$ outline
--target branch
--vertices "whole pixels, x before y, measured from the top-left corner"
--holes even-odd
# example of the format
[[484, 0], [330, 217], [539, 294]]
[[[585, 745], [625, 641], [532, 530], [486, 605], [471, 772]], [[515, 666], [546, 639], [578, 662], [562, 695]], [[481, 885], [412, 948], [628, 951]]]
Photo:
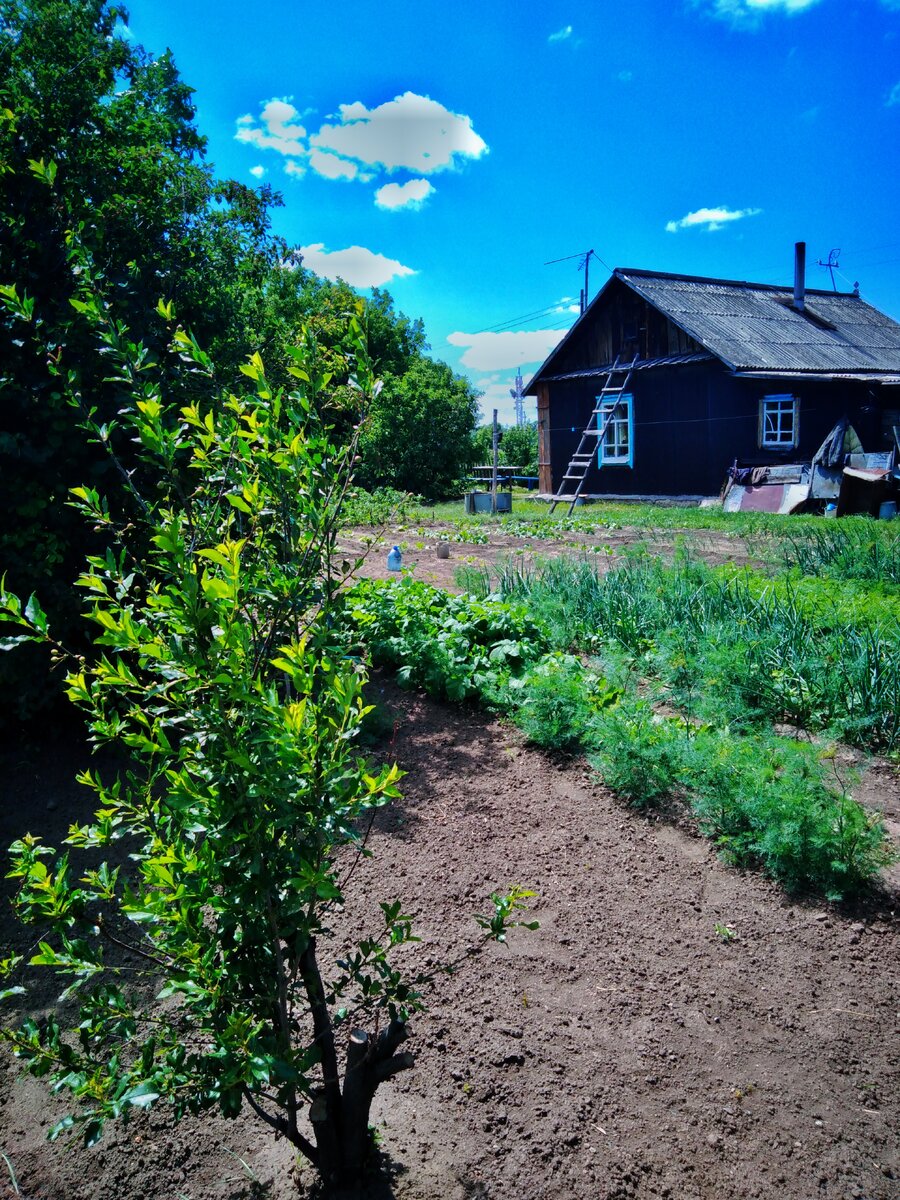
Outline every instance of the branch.
[[132, 944], [120, 939], [110, 932], [102, 915], [97, 919], [97, 925], [104, 937], [121, 948], [153, 963], [163, 970], [168, 970], [172, 965], [172, 958], [167, 962], [162, 960]]
[[415, 1062], [414, 1055], [410, 1052], [405, 1052], [373, 1067], [372, 1076], [379, 1085], [404, 1070], [412, 1068]]
[[381, 1062], [391, 1057], [401, 1043], [407, 1039], [409, 1035], [406, 1023], [397, 1019], [392, 1019], [387, 1028], [380, 1033], [376, 1044], [375, 1057], [375, 1062]]
[[315, 1167], [319, 1167], [319, 1155], [315, 1147], [297, 1130], [290, 1131], [286, 1120], [281, 1117], [274, 1117], [263, 1109], [256, 1101], [249, 1089], [245, 1084], [243, 1091], [246, 1100], [255, 1113], [278, 1133], [287, 1137], [304, 1155]]
[[337, 1115], [340, 1111], [341, 1100], [337, 1059], [332, 1026], [319, 968], [315, 956], [315, 938], [310, 938], [300, 958], [300, 972], [309, 1003], [313, 1021], [314, 1037], [320, 1048], [325, 1098], [329, 1113]]

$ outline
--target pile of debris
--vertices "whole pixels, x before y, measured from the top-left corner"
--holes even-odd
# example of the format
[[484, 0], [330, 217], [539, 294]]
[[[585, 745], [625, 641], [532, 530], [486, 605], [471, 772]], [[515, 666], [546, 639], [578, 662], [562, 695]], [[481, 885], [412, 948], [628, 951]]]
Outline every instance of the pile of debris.
[[896, 515], [897, 482], [900, 478], [897, 463], [900, 446], [900, 427], [894, 430], [895, 445], [891, 450], [866, 453], [857, 434], [846, 418], [841, 418], [810, 462], [742, 466], [737, 459], [730, 469], [723, 490], [724, 511], [754, 511], [785, 514], [790, 513], [824, 511], [830, 515], [868, 514], [873, 516], [892, 517]]

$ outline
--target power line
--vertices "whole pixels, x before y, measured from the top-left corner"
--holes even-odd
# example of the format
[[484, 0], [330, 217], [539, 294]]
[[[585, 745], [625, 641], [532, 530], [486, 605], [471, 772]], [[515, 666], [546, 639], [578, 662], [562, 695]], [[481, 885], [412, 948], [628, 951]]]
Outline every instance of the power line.
[[547, 315], [559, 313], [560, 308], [558, 303], [540, 310], [505, 320], [494, 325], [476, 331], [477, 333], [496, 332], [501, 332], [514, 325], [528, 323]]

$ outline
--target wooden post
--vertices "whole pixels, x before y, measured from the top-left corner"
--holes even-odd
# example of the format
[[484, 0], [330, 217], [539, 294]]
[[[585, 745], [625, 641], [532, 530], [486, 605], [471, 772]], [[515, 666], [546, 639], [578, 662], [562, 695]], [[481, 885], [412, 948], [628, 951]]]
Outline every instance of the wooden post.
[[549, 385], [545, 383], [538, 385], [537, 394], [538, 434], [539, 438], [539, 492], [545, 495], [553, 494], [554, 489], [551, 471], [551, 447], [550, 424]]
[[493, 414], [492, 447], [492, 464], [491, 509], [492, 515], [496, 515], [497, 509], [497, 496], [498, 476], [499, 454], [499, 439], [498, 410], [494, 409]]

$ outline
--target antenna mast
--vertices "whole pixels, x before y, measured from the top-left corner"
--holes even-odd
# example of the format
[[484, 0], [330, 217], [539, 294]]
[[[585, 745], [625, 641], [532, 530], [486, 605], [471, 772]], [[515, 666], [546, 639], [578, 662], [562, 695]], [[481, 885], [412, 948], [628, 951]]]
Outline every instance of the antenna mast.
[[839, 257], [841, 253], [841, 248], [834, 248], [829, 251], [827, 261], [817, 260], [817, 265], [824, 268], [828, 269], [830, 273], [832, 287], [833, 291], [837, 292], [834, 276], [834, 271], [839, 268]]
[[589, 265], [591, 257], [599, 258], [593, 249], [554, 260], [550, 260], [543, 265], [548, 265], [579, 258], [578, 269], [584, 271], [584, 287], [581, 293], [580, 302], [580, 312], [582, 316], [589, 302]]
[[519, 366], [515, 380], [515, 387], [510, 389], [510, 395], [514, 401], [514, 406], [515, 422], [516, 426], [524, 426], [526, 422], [523, 391], [524, 381]]

